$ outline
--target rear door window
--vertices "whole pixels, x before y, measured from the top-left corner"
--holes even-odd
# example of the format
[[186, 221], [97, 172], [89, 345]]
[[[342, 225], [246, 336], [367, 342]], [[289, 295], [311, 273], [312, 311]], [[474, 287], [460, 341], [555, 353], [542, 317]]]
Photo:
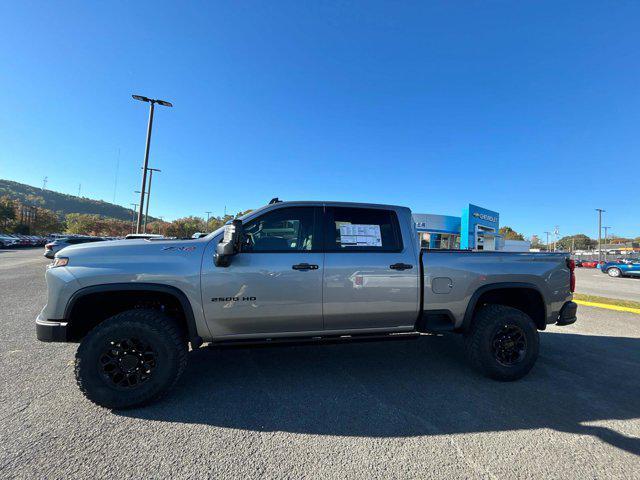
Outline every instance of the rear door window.
[[393, 210], [361, 208], [337, 207], [328, 207], [326, 218], [326, 252], [398, 252], [402, 250], [402, 241], [396, 214]]

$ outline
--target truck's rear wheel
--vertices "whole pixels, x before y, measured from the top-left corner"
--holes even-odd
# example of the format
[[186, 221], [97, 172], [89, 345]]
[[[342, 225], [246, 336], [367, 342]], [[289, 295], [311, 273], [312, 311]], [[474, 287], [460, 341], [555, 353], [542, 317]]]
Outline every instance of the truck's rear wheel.
[[104, 407], [118, 409], [143, 405], [159, 398], [175, 385], [186, 366], [187, 358], [187, 343], [183, 333], [176, 321], [159, 311], [138, 309], [126, 311], [109, 318], [92, 330], [82, 341], [76, 354], [75, 373], [78, 386], [85, 396], [93, 402]]
[[519, 379], [526, 375], [534, 365], [537, 359], [539, 350], [539, 336], [535, 324], [528, 315], [517, 309], [501, 305], [486, 305], [477, 312], [469, 332], [467, 332], [465, 340], [467, 354], [474, 368], [490, 378], [503, 381], [511, 381]]

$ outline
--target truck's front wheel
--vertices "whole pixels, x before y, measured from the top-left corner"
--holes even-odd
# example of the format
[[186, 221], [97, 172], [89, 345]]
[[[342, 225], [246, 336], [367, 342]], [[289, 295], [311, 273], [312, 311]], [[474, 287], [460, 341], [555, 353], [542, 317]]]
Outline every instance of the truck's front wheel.
[[142, 405], [157, 399], [169, 390], [176, 382], [186, 367], [187, 357], [187, 343], [176, 321], [159, 311], [138, 309], [123, 312], [107, 319], [91, 331], [82, 341], [76, 354], [75, 373], [79, 388], [88, 399], [97, 404], [109, 408], [128, 408]]
[[474, 368], [490, 378], [503, 381], [511, 381], [519, 379], [526, 375], [534, 365], [537, 359], [539, 350], [539, 336], [535, 324], [528, 315], [517, 309], [501, 305], [486, 305], [479, 310], [465, 339], [467, 354]]

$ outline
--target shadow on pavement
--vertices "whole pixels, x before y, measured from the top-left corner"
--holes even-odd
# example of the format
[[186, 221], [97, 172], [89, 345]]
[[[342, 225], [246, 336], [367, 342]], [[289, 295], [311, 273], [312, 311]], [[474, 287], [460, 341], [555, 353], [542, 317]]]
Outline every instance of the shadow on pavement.
[[120, 415], [153, 420], [210, 425], [237, 429], [345, 436], [394, 437], [548, 428], [565, 432], [592, 435], [619, 448], [640, 456], [640, 439], [625, 436], [609, 428], [584, 424], [601, 420], [640, 418], [640, 339], [543, 332], [541, 336], [541, 357], [531, 373], [519, 382], [501, 383], [487, 379], [470, 370], [463, 356], [461, 338], [454, 336], [424, 336], [416, 340], [336, 345], [292, 346], [232, 349], [201, 349], [192, 353], [183, 379], [170, 397], [146, 408], [116, 412]]

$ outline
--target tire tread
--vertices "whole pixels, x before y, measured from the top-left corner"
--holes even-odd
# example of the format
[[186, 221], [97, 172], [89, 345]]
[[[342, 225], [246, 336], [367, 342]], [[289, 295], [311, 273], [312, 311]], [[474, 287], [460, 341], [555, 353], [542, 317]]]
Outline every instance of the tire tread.
[[[176, 385], [186, 368], [188, 356], [187, 340], [183, 331], [174, 319], [157, 310], [141, 309], [123, 311], [111, 317], [102, 322], [92, 329], [87, 335], [94, 335], [117, 324], [119, 327], [130, 328], [142, 325], [155, 331], [168, 339], [175, 349], [177, 356], [177, 371], [169, 385], [150, 397], [142, 398], [131, 407], [145, 405], [159, 400]], [[87, 343], [81, 342], [75, 356], [74, 372], [77, 386], [85, 397], [97, 405], [110, 407], [102, 399], [95, 396], [92, 390], [85, 385], [85, 378], [82, 374], [82, 358], [86, 355]], [[115, 406], [111, 408], [126, 408], [130, 406], [119, 407]]]

